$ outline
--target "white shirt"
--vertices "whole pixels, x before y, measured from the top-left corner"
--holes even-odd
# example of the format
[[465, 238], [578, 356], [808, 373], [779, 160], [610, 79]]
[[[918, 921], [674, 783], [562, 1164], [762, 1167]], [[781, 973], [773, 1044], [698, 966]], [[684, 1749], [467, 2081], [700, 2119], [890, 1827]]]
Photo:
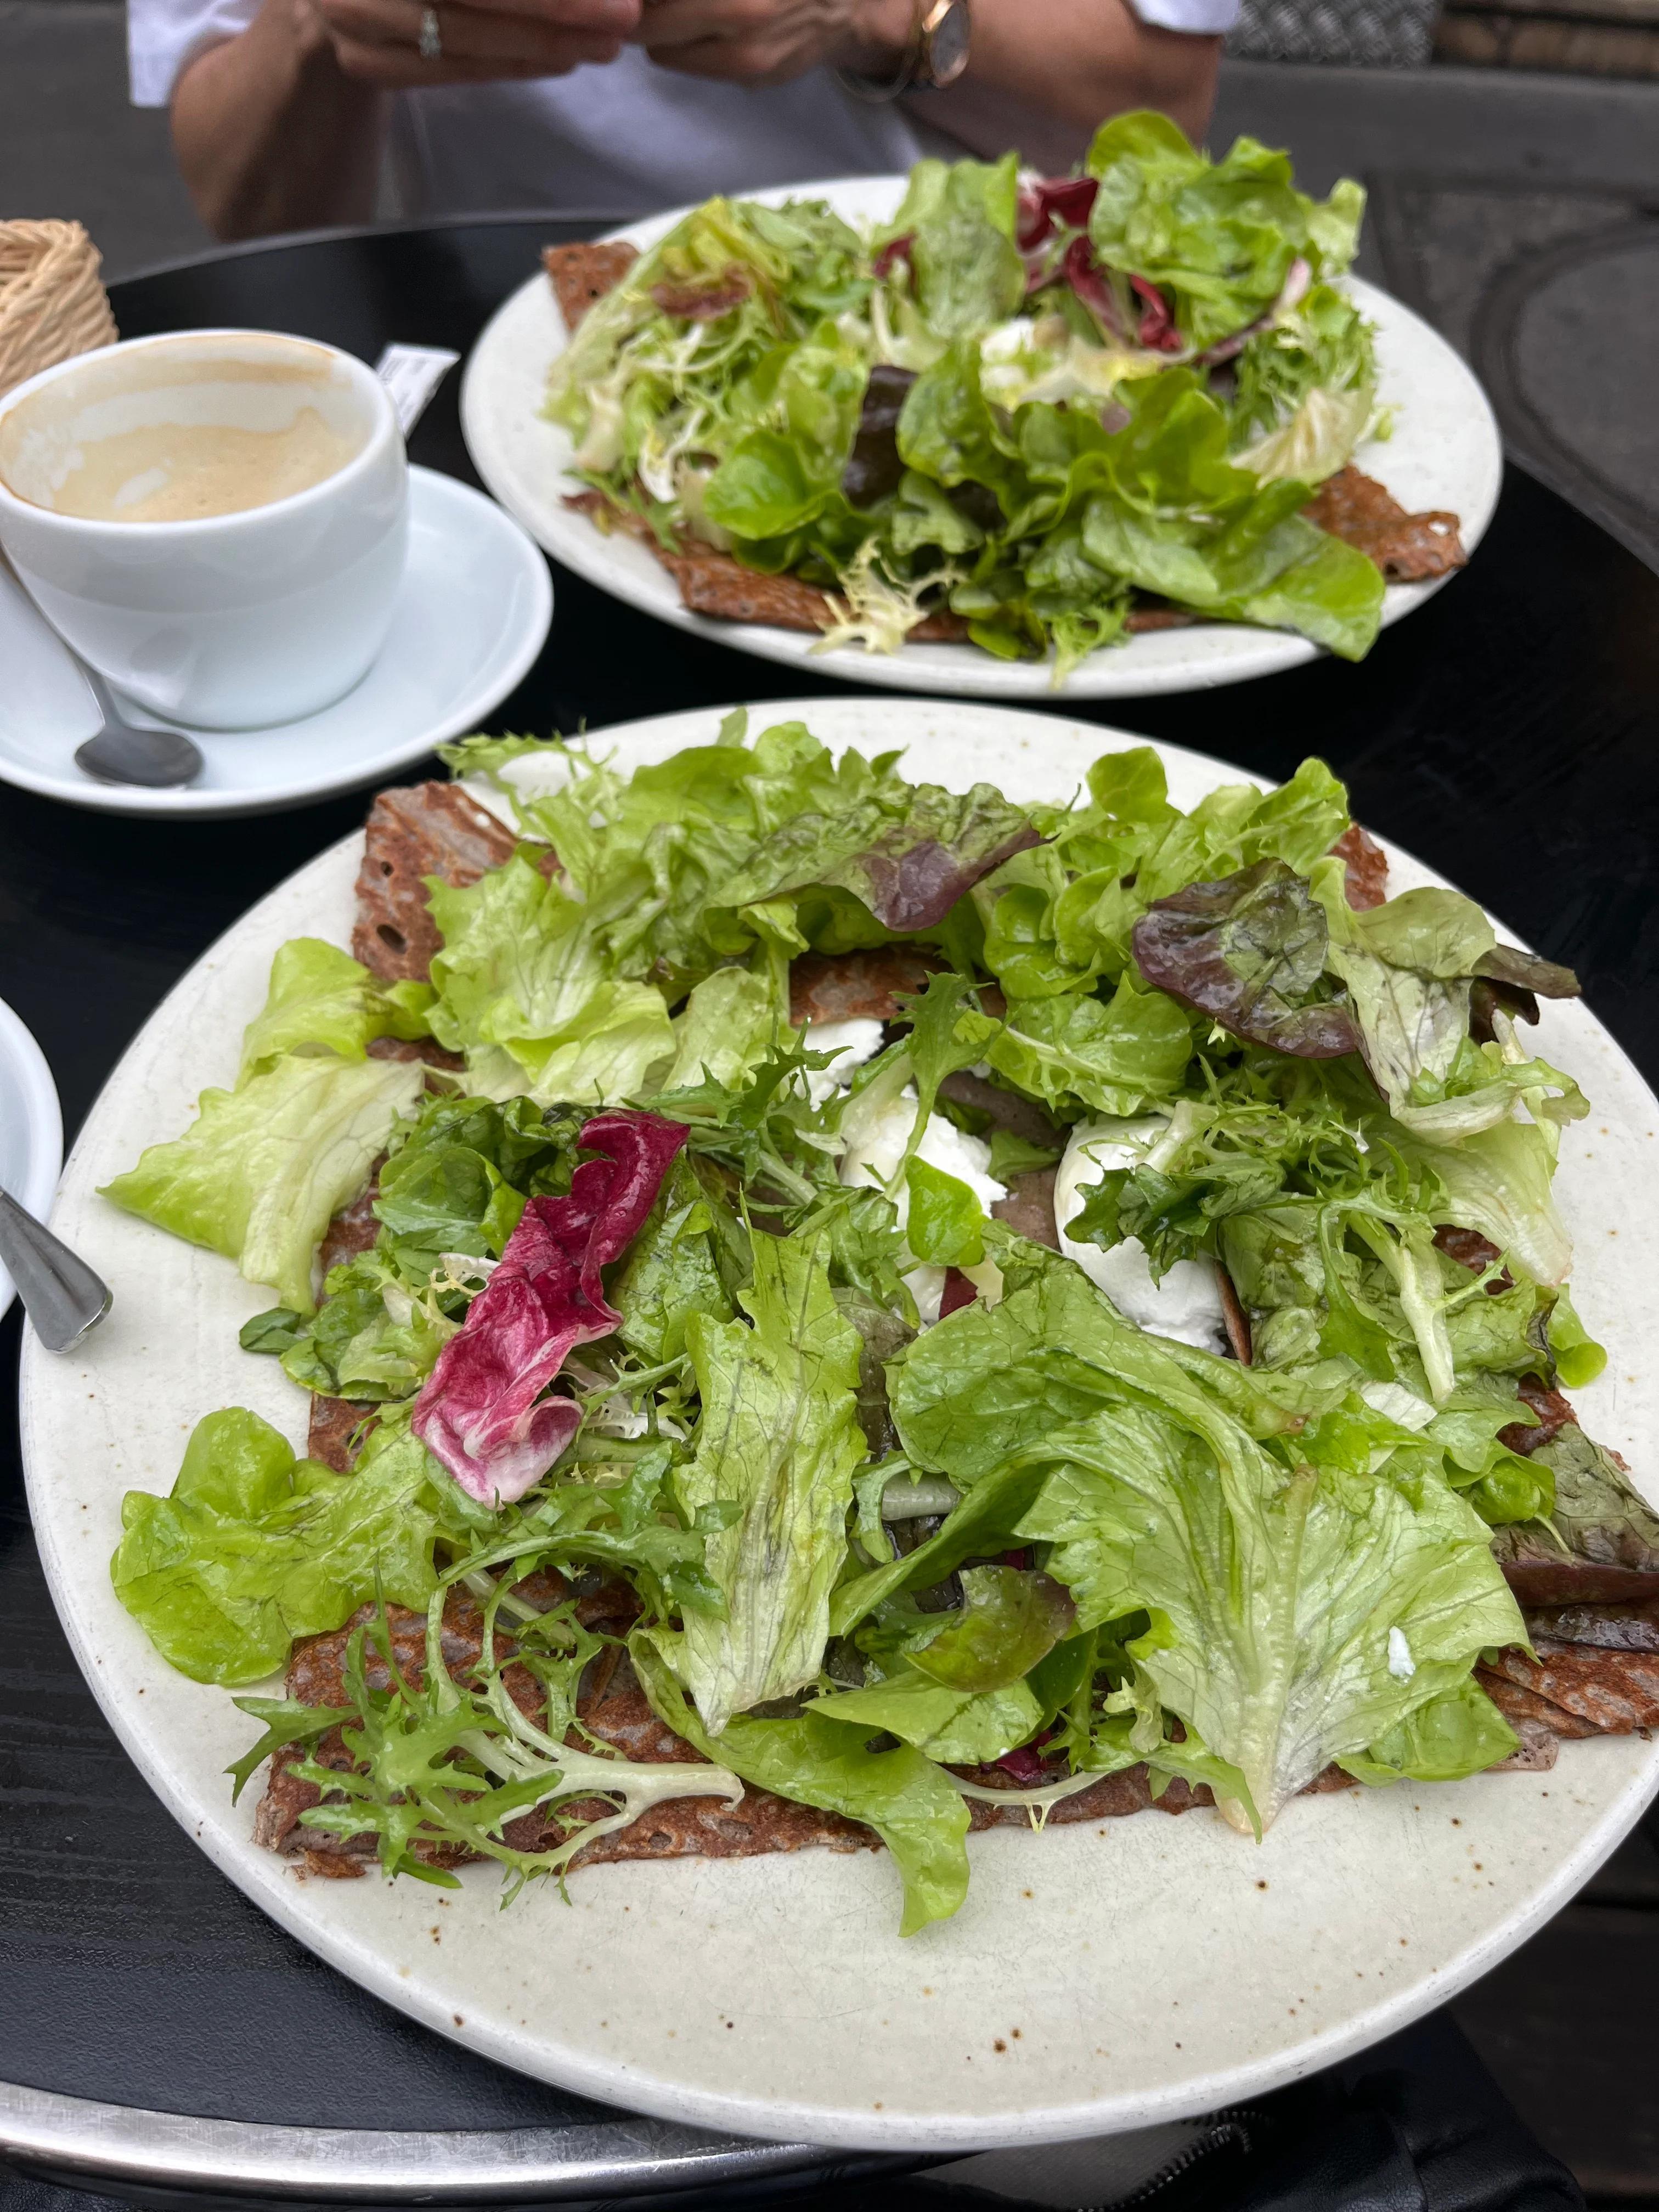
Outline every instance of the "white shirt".
[[[395, 95], [390, 153], [402, 213], [422, 215], [527, 208], [633, 216], [726, 193], [839, 175], [904, 171], [925, 151], [953, 150], [897, 106], [859, 102], [821, 70], [783, 87], [754, 89], [674, 74], [630, 46], [611, 64], [584, 66], [564, 78], [441, 88]], [[204, 49], [236, 35], [253, 19], [259, 0], [127, 0], [131, 100], [138, 106], [164, 106], [183, 68]], [[1131, 0], [1141, 19], [1170, 28], [1214, 33], [1230, 27], [1240, 0]]]

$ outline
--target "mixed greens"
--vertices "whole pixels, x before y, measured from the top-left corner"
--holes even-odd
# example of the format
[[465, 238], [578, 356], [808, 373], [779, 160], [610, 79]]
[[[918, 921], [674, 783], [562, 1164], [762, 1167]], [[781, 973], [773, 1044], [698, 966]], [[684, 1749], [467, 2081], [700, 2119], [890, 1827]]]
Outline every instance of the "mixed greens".
[[[1016, 805], [988, 785], [956, 795], [784, 724], [750, 739], [738, 713], [714, 742], [627, 774], [579, 746], [476, 738], [452, 756], [512, 805], [522, 842], [466, 889], [428, 880], [443, 941], [428, 982], [387, 987], [316, 939], [283, 947], [233, 1091], [204, 1092], [195, 1124], [108, 1187], [114, 1202], [230, 1258], [281, 1298], [241, 1332], [302, 1387], [357, 1407], [366, 1442], [343, 1479], [240, 1409], [200, 1422], [170, 1498], [129, 1494], [114, 1585], [169, 1662], [198, 1680], [244, 1687], [281, 1668], [295, 1638], [354, 1626], [338, 1701], [243, 1697], [266, 1731], [235, 1771], [297, 1746], [312, 1830], [375, 1840], [385, 1867], [439, 1881], [457, 1853], [495, 1858], [517, 1883], [665, 1798], [763, 1788], [874, 1827], [903, 1876], [907, 1932], [953, 1911], [965, 1893], [970, 1800], [1046, 1809], [1115, 1772], [1208, 1787], [1228, 1820], [1256, 1832], [1333, 1763], [1365, 1783], [1458, 1778], [1497, 1763], [1516, 1741], [1472, 1673], [1482, 1653], [1528, 1640], [1492, 1549], [1494, 1528], [1550, 1529], [1558, 1465], [1580, 1514], [1621, 1479], [1574, 1431], [1528, 1452], [1521, 1377], [1585, 1381], [1601, 1364], [1567, 1297], [1570, 1248], [1551, 1189], [1561, 1126], [1587, 1110], [1574, 1081], [1520, 1043], [1516, 1022], [1574, 979], [1496, 940], [1480, 909], [1449, 890], [1350, 905], [1346, 795], [1316, 759], [1273, 792], [1234, 784], [1180, 811], [1150, 747], [1104, 754], [1071, 805]], [[629, 1760], [582, 1727], [583, 1685], [597, 1664], [629, 1667], [658, 1717], [709, 1765]], [[897, 951], [913, 963], [886, 1019], [791, 1017], [813, 975], [873, 975]], [[376, 1163], [373, 1245], [313, 1280], [319, 1239]], [[445, 1661], [446, 1601], [460, 1591], [483, 1609], [483, 1655], [457, 1679]], [[459, 1075], [370, 1054], [376, 1040], [428, 1036], [465, 1059]], [[596, 1629], [569, 1595], [606, 1577], [624, 1585], [630, 1621]]]
[[862, 236], [823, 203], [707, 202], [673, 228], [584, 318], [551, 371], [546, 413], [572, 434], [574, 470], [626, 526], [650, 531], [665, 550], [714, 546], [760, 571], [796, 574], [830, 589], [843, 611], [830, 638], [892, 651], [931, 610], [965, 617], [973, 642], [1004, 659], [1054, 653], [1058, 672], [1123, 636], [1131, 610], [1145, 594], [1201, 617], [1291, 629], [1352, 659], [1366, 652], [1380, 623], [1383, 580], [1373, 562], [1299, 513], [1376, 421], [1373, 332], [1337, 282], [1355, 252], [1364, 194], [1346, 179], [1321, 204], [1296, 189], [1288, 157], [1244, 137], [1212, 162], [1162, 115], [1139, 112], [1103, 126], [1078, 177], [1047, 181], [1022, 176], [1012, 153], [998, 163], [921, 161], [892, 221]]

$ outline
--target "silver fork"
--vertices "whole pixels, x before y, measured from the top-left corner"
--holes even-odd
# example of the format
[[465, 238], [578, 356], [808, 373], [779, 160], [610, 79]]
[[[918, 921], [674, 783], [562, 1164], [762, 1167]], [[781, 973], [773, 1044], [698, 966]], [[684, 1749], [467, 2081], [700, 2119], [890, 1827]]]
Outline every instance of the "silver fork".
[[41, 1343], [49, 1352], [68, 1352], [106, 1316], [112, 1304], [112, 1293], [89, 1267], [0, 1187], [0, 1262], [10, 1275]]

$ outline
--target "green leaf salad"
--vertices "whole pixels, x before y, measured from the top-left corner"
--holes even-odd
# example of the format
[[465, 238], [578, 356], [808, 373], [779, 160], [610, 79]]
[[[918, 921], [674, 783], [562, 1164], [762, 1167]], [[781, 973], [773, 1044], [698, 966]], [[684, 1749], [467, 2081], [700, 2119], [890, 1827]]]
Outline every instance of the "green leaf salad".
[[1302, 514], [1318, 485], [1345, 466], [1376, 413], [1373, 332], [1339, 282], [1355, 254], [1364, 194], [1346, 179], [1322, 203], [1296, 188], [1288, 157], [1243, 137], [1218, 161], [1196, 152], [1167, 118], [1139, 112], [1104, 125], [1076, 177], [1044, 180], [1019, 173], [1013, 154], [997, 163], [920, 161], [891, 222], [860, 234], [823, 204], [710, 200], [671, 229], [581, 320], [551, 370], [545, 414], [568, 429], [600, 522], [634, 530], [670, 553], [715, 551], [823, 586], [840, 611], [829, 639], [890, 652], [929, 614], [1000, 658], [1053, 656], [1057, 676], [1158, 611], [1291, 629], [1355, 660], [1376, 636], [1384, 586], [1373, 561]]
[[[1086, 1812], [1109, 1782], [1206, 1803], [1256, 1835], [1313, 1784], [1452, 1780], [1504, 1761], [1518, 1741], [1477, 1669], [1529, 1641], [1507, 1573], [1583, 1556], [1659, 1568], [1659, 1523], [1555, 1394], [1601, 1362], [1565, 1288], [1571, 1253], [1552, 1188], [1561, 1127], [1588, 1110], [1573, 1079], [1521, 1042], [1520, 1028], [1571, 975], [1498, 942], [1481, 911], [1449, 890], [1364, 896], [1345, 790], [1316, 759], [1274, 791], [1229, 784], [1182, 812], [1151, 747], [1105, 753], [1065, 807], [910, 782], [897, 756], [833, 755], [798, 723], [749, 733], [739, 713], [709, 743], [629, 774], [580, 746], [473, 739], [451, 757], [515, 823], [513, 855], [464, 887], [429, 879], [441, 941], [427, 982], [390, 984], [315, 939], [279, 952], [233, 1090], [206, 1092], [196, 1125], [108, 1187], [113, 1202], [229, 1257], [277, 1298], [241, 1335], [355, 1431], [344, 1475], [239, 1408], [200, 1421], [170, 1497], [129, 1494], [112, 1571], [118, 1595], [172, 1664], [199, 1680], [249, 1688], [294, 1662], [288, 1692], [240, 1700], [265, 1732], [235, 1769], [239, 1789], [266, 1756], [302, 1801], [295, 1836], [439, 1882], [466, 1856], [553, 1876], [649, 1809], [761, 1791], [883, 1839], [902, 1881], [906, 1933], [954, 1911], [967, 1890], [970, 1826]], [[1266, 156], [1212, 171], [1134, 127], [1101, 150], [1090, 236], [1133, 240], [1200, 339], [1273, 301], [1292, 216], [1297, 252], [1337, 252], [1341, 210], [1300, 203]], [[919, 295], [891, 305], [896, 331], [1012, 287], [1012, 172], [923, 169], [913, 191]], [[798, 210], [757, 233], [779, 276], [809, 227], [825, 325], [868, 297], [860, 246]], [[331, 1212], [354, 1200], [372, 1236], [319, 1277], [317, 1251]], [[603, 1733], [604, 1699], [621, 1680], [635, 1701], [627, 1732]], [[735, 214], [697, 265], [720, 273], [749, 218]], [[972, 285], [945, 250], [976, 239]]]

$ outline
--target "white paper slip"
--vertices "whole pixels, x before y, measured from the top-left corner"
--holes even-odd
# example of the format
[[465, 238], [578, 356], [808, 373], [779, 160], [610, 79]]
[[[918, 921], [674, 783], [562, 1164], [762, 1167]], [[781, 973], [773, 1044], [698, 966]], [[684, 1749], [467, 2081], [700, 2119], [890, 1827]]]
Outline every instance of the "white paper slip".
[[453, 350], [392, 343], [386, 346], [375, 366], [376, 373], [391, 394], [403, 434], [407, 437], [412, 431], [448, 369], [460, 358]]

